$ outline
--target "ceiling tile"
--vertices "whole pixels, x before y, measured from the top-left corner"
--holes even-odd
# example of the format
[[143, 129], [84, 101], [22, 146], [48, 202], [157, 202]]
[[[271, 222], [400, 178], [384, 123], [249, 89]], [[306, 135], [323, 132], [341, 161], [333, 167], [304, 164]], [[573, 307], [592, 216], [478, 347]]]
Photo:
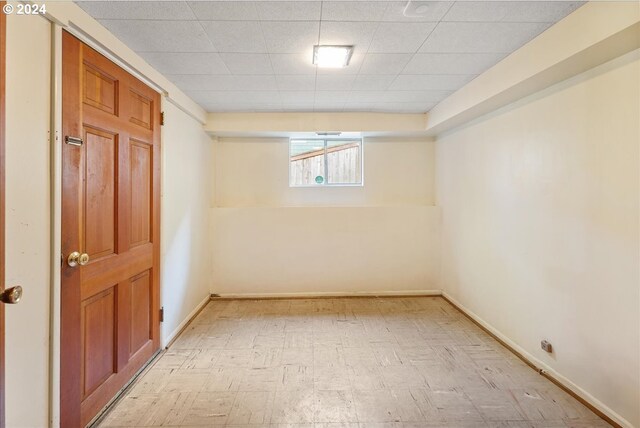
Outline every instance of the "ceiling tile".
[[382, 21], [403, 22], [436, 22], [440, 21], [450, 8], [454, 2], [446, 1], [416, 1], [412, 0], [408, 5], [408, 1], [394, 1], [389, 4], [382, 18]]
[[371, 110], [373, 106], [374, 105], [370, 103], [352, 102], [347, 101], [344, 105], [343, 111], [358, 112], [366, 112]]
[[276, 75], [276, 84], [279, 90], [294, 91], [311, 91], [315, 90], [316, 75]]
[[268, 2], [258, 2], [256, 6], [261, 20], [292, 21], [319, 21], [321, 16], [321, 2], [317, 1], [270, 1]]
[[273, 65], [274, 74], [285, 75], [298, 75], [302, 74], [313, 75], [315, 76], [316, 72], [316, 67], [312, 62], [312, 54], [308, 53], [303, 54], [270, 54], [271, 61]]
[[369, 53], [413, 53], [417, 51], [433, 30], [436, 25], [435, 23], [380, 23], [369, 49]]
[[376, 31], [377, 23], [367, 22], [330, 22], [322, 21], [320, 28], [320, 44], [329, 45], [354, 45], [354, 50], [362, 53], [366, 53]]
[[507, 54], [415, 54], [402, 73], [404, 74], [479, 74], [500, 61]]
[[214, 52], [215, 48], [200, 25], [197, 21], [157, 21], [135, 20], [100, 20], [100, 23], [113, 33], [122, 41], [135, 51], [156, 52]]
[[262, 28], [267, 47], [269, 53], [311, 53], [314, 45], [318, 43], [319, 22], [270, 21], [262, 21], [260, 24]]
[[456, 90], [464, 85], [477, 76], [474, 75], [399, 75], [388, 89], [395, 90]]
[[[204, 92], [193, 95], [199, 99], [198, 103], [202, 105], [207, 111], [216, 112], [240, 112], [263, 111], [281, 111], [282, 107], [282, 104], [279, 99], [273, 98], [268, 101], [228, 101], [230, 100], [220, 101], [216, 92]], [[278, 94], [274, 92], [271, 94]]]
[[380, 74], [395, 75], [401, 72], [412, 56], [411, 54], [379, 54], [376, 53], [372, 54], [367, 54], [360, 69], [360, 74]]
[[278, 112], [282, 111], [282, 103], [245, 103], [229, 104], [207, 103], [206, 102], [202, 104], [208, 112], [257, 112]]
[[316, 91], [315, 94], [315, 100], [314, 98], [316, 104], [321, 103], [330, 103], [334, 102], [338, 103], [342, 103], [346, 102], [349, 96], [350, 91]]
[[267, 104], [279, 103], [281, 102], [279, 92], [275, 91], [187, 91], [188, 94], [199, 99], [203, 99], [214, 100], [219, 103], [234, 104]]
[[372, 111], [381, 112], [408, 113], [423, 113], [428, 111], [435, 106], [438, 102], [427, 102], [423, 103], [375, 103], [373, 106]]
[[321, 112], [342, 112], [345, 104], [344, 102], [330, 101], [332, 102], [322, 102], [316, 101], [314, 104], [314, 111]]
[[194, 20], [196, 18], [191, 9], [185, 1], [126, 1], [121, 2], [107, 1], [78, 1], [77, 4], [95, 19], [112, 19], [133, 20], [137, 19], [152, 20]]
[[387, 92], [382, 90], [381, 90], [373, 91], [350, 91], [348, 98], [348, 102], [353, 103], [373, 103], [381, 101], [380, 98], [382, 96]]
[[267, 74], [273, 74], [273, 71], [270, 59], [268, 54], [255, 54], [233, 53], [221, 53], [220, 56], [228, 69], [233, 74], [244, 75]]
[[230, 87], [224, 89], [234, 89], [246, 91], [275, 91], [278, 89], [276, 83], [275, 77], [272, 75], [239, 75], [234, 77], [234, 81]]
[[314, 111], [314, 104], [313, 100], [308, 102], [291, 102], [283, 103], [282, 107], [282, 111], [289, 112], [310, 112]]
[[222, 90], [229, 86], [232, 83], [236, 76], [228, 75], [183, 75], [179, 74], [177, 75], [165, 75], [169, 80], [184, 91], [201, 90]]
[[229, 74], [229, 71], [218, 53], [169, 53], [141, 52], [142, 57], [150, 64], [159, 71], [164, 74]]
[[250, 21], [200, 21], [203, 27], [213, 44], [219, 52], [234, 52], [241, 53], [245, 52], [256, 53], [265, 53], [267, 52], [262, 30], [256, 22]]
[[242, 91], [269, 90], [273, 91], [278, 90], [274, 75], [168, 75], [167, 77], [180, 88], [184, 90], [200, 90], [204, 91], [217, 90], [235, 90]]
[[469, 21], [492, 22], [556, 22], [570, 13], [585, 3], [577, 1], [463, 1], [455, 3], [444, 17], [443, 21]]
[[423, 103], [438, 101], [442, 99], [451, 93], [451, 91], [352, 91], [348, 100], [351, 102], [369, 102], [374, 103], [385, 102], [402, 103], [406, 102]]
[[321, 91], [331, 91], [350, 90], [352, 86], [356, 76], [354, 75], [347, 75], [343, 74], [341, 75], [318, 75], [316, 79], [316, 90]]
[[199, 20], [258, 20], [259, 17], [256, 6], [256, 2], [250, 1], [189, 1], [189, 5]]
[[313, 102], [314, 98], [314, 91], [280, 91], [279, 95], [282, 102], [286, 104], [293, 103], [309, 103]]
[[324, 1], [322, 4], [322, 17], [323, 21], [377, 21], [381, 20], [387, 10], [388, 2], [380, 1]]
[[352, 89], [360, 91], [375, 90], [385, 90], [389, 88], [389, 87], [396, 78], [396, 75], [358, 75], [355, 80]]
[[421, 52], [434, 52], [451, 53], [455, 52], [470, 53], [476, 52], [489, 53], [509, 53], [518, 48], [545, 30], [551, 24], [543, 23], [482, 23], [460, 22], [440, 22], [419, 51]]

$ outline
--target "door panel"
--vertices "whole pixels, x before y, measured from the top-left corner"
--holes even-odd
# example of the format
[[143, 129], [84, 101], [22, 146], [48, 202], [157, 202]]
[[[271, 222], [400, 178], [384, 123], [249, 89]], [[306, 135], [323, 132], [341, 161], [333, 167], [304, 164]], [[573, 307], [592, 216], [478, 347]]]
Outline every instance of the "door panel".
[[118, 82], [112, 77], [90, 65], [84, 62], [83, 67], [84, 86], [83, 89], [83, 102], [88, 105], [94, 107], [111, 114], [117, 115]]
[[129, 94], [130, 118], [131, 123], [136, 124], [146, 129], [152, 129], [152, 123], [151, 119], [153, 114], [154, 104], [153, 100], [130, 89]]
[[85, 127], [84, 136], [85, 172], [84, 197], [84, 249], [94, 261], [98, 259], [115, 253], [116, 247], [117, 225], [117, 167], [116, 162], [118, 158], [117, 147], [117, 136], [116, 131], [106, 132], [89, 127]]
[[152, 339], [151, 324], [150, 302], [152, 293], [151, 288], [152, 283], [150, 277], [150, 272], [146, 271], [131, 280], [130, 296], [131, 296], [130, 306], [131, 310], [130, 352], [130, 356], [134, 354], [138, 351]]
[[[63, 427], [85, 426], [150, 358], [159, 348], [159, 221], [160, 185], [159, 95], [119, 67], [69, 34], [63, 32], [63, 132], [65, 136], [82, 136], [83, 144], [63, 144], [62, 237], [63, 246], [62, 291], [61, 419]], [[65, 260], [72, 252], [87, 253], [89, 258], [88, 264], [72, 267]]]
[[116, 371], [116, 359], [114, 343], [117, 339], [115, 333], [115, 326], [116, 320], [115, 315], [116, 305], [115, 298], [116, 292], [114, 287], [109, 287], [108, 289], [82, 302], [83, 360], [83, 399], [98, 388]]
[[152, 170], [153, 166], [152, 151], [152, 146], [148, 144], [131, 139], [130, 152], [131, 198], [131, 212], [130, 247], [134, 247], [140, 245], [151, 242], [152, 204]]

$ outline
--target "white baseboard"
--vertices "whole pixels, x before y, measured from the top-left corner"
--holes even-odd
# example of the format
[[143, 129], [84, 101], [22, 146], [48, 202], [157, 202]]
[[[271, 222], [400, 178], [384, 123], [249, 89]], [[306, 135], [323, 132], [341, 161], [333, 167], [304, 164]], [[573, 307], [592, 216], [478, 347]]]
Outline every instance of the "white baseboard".
[[184, 328], [200, 311], [211, 299], [211, 295], [207, 295], [186, 317], [168, 336], [163, 338], [162, 343], [162, 348], [165, 348], [169, 344], [181, 333]]
[[589, 393], [556, 371], [521, 347], [473, 312], [468, 309], [449, 294], [443, 291], [441, 295], [450, 301], [471, 318], [505, 343], [514, 350], [519, 353], [531, 363], [559, 382], [565, 387], [577, 395], [621, 426], [627, 428], [634, 428], [632, 424]]
[[257, 299], [280, 298], [308, 298], [331, 297], [374, 297], [397, 296], [442, 296], [441, 290], [402, 290], [400, 291], [373, 291], [351, 292], [304, 292], [282, 293], [228, 293], [212, 294], [213, 298], [234, 299]]

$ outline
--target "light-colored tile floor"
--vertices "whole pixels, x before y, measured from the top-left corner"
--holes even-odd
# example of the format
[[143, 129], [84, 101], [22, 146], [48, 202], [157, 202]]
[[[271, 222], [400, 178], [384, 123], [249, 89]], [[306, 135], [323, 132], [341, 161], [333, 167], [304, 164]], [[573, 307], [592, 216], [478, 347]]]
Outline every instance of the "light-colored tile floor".
[[409, 298], [369, 298], [212, 301], [162, 357], [135, 384], [102, 421], [101, 427], [140, 427], [153, 426], [198, 427], [205, 426], [327, 428], [520, 427], [598, 427], [609, 426], [591, 411], [529, 367], [466, 318], [439, 296]]

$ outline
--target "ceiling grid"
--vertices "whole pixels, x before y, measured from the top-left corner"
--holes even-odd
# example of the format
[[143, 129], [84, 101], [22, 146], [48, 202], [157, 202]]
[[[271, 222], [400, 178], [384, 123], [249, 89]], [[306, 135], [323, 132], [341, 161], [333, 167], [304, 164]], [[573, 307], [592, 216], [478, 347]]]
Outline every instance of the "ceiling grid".
[[[302, 111], [420, 113], [428, 111], [439, 102], [583, 4], [575, 1], [411, 1], [409, 17], [404, 15], [407, 1], [226, 1], [80, 1], [76, 3], [209, 112]], [[311, 64], [314, 44], [355, 45], [349, 66], [338, 69], [323, 69]]]

